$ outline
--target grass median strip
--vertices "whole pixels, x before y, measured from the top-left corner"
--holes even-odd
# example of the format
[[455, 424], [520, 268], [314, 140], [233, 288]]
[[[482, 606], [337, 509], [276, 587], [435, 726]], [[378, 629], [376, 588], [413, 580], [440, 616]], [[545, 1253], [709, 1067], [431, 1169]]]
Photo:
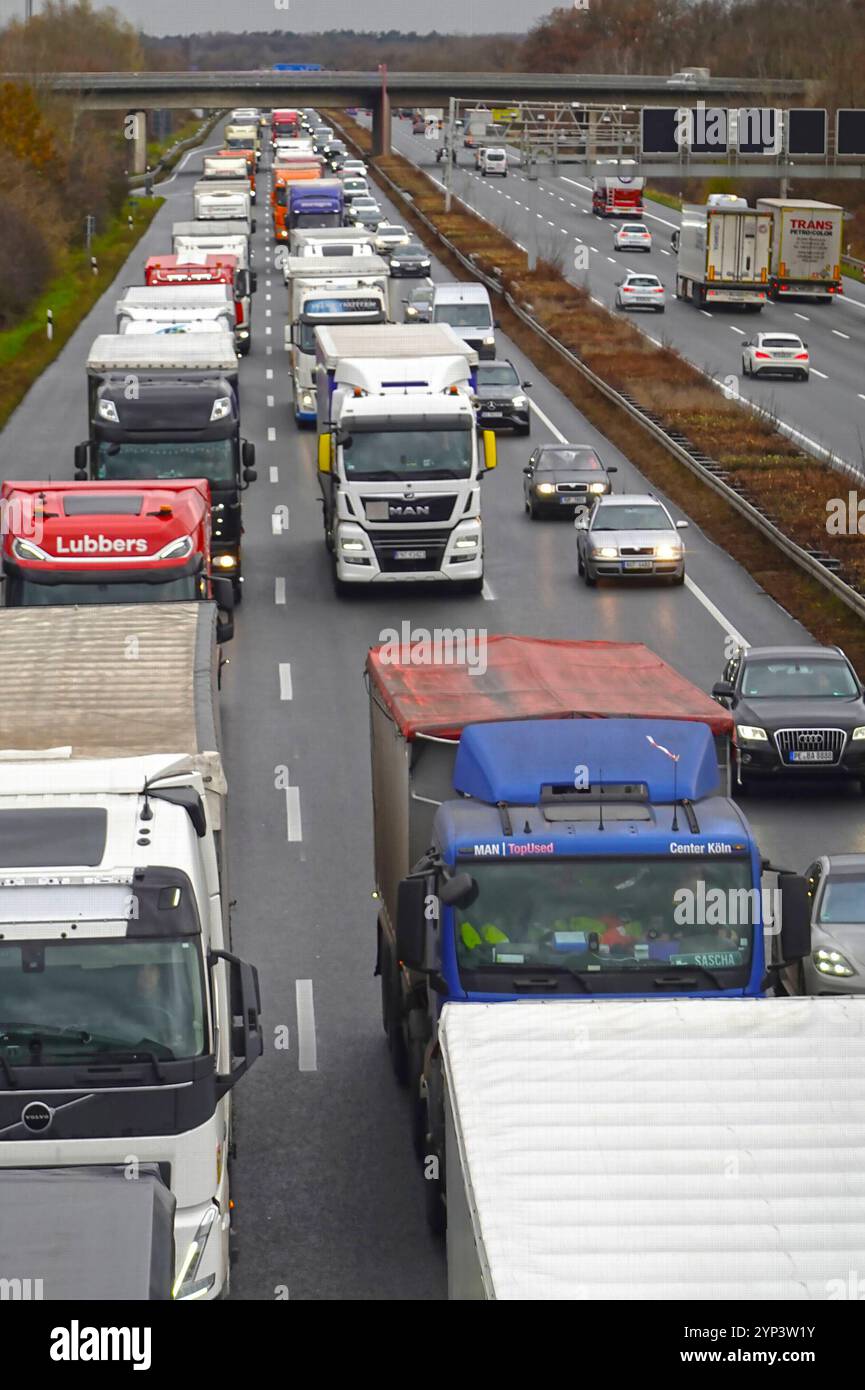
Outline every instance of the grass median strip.
[[[372, 175], [380, 170], [411, 198], [403, 217], [420, 231], [423, 225], [412, 211], [418, 209], [487, 275], [494, 276], [542, 325], [604, 381], [659, 417], [664, 429], [676, 432], [720, 465], [728, 482], [799, 545], [829, 555], [850, 585], [865, 591], [865, 550], [854, 510], [850, 535], [827, 532], [833, 499], [847, 499], [852, 484], [847, 477], [797, 450], [793, 443], [735, 399], [735, 381], [725, 395], [671, 348], [656, 346], [632, 325], [593, 302], [586, 290], [568, 282], [556, 267], [542, 262], [530, 273], [523, 253], [501, 230], [455, 201], [451, 213], [444, 213], [442, 193], [421, 170], [399, 155], [372, 156], [370, 133], [340, 113], [330, 112], [329, 124], [339, 124], [370, 164]], [[727, 503], [647, 435], [644, 430], [572, 369], [503, 303], [496, 309], [503, 329], [583, 413], [659, 487], [692, 516], [704, 531], [749, 571], [759, 585], [813, 633], [819, 641], [842, 644], [859, 668], [865, 671], [865, 626], [847, 606], [801, 570]], [[436, 247], [436, 256], [462, 279], [466, 271], [444, 247]]]

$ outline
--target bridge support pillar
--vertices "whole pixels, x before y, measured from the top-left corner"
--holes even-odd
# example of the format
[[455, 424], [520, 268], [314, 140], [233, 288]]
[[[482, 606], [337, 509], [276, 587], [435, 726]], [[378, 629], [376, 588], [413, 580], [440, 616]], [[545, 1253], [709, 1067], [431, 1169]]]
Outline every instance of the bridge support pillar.
[[126, 163], [130, 174], [145, 174], [147, 164], [147, 114], [145, 110], [128, 111], [124, 118], [124, 136], [131, 146], [130, 157]]
[[391, 111], [389, 94], [384, 86], [374, 101], [372, 126], [373, 142], [373, 155], [389, 155], [391, 151]]

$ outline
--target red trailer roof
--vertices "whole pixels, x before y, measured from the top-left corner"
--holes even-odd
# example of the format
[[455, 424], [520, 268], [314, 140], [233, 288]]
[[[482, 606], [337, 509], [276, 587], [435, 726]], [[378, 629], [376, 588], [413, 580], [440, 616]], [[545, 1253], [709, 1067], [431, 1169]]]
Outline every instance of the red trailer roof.
[[486, 671], [473, 675], [469, 665], [429, 660], [418, 642], [399, 650], [397, 660], [391, 643], [370, 648], [366, 666], [374, 693], [387, 708], [405, 738], [424, 733], [457, 738], [465, 724], [523, 718], [604, 717], [677, 718], [707, 723], [715, 734], [732, 735], [734, 722], [730, 713], [643, 645], [597, 641], [566, 641], [496, 634], [485, 639]]

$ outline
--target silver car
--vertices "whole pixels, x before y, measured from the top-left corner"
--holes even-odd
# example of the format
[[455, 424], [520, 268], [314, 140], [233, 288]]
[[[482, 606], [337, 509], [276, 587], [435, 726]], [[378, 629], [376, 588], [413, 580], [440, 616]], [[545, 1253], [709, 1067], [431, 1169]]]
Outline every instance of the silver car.
[[577, 551], [577, 567], [587, 586], [594, 586], [599, 577], [668, 577], [673, 584], [683, 584], [685, 572], [684, 546], [678, 532], [689, 524], [685, 520], [674, 521], [666, 506], [652, 494], [617, 494], [600, 497], [588, 516], [579, 516], [576, 521]]
[[373, 241], [374, 250], [377, 254], [381, 254], [399, 246], [407, 245], [412, 239], [410, 234], [404, 227], [382, 221], [378, 226]]
[[811, 907], [811, 951], [809, 956], [784, 972], [785, 986], [793, 992], [809, 995], [865, 994], [865, 854], [823, 855], [810, 865], [805, 875]]
[[624, 280], [618, 282], [615, 300], [616, 307], [622, 309], [644, 308], [663, 313], [665, 309], [665, 287], [656, 275], [647, 273], [628, 272]]
[[614, 246], [615, 250], [630, 251], [639, 250], [651, 253], [653, 242], [652, 235], [644, 223], [625, 222], [614, 233]]

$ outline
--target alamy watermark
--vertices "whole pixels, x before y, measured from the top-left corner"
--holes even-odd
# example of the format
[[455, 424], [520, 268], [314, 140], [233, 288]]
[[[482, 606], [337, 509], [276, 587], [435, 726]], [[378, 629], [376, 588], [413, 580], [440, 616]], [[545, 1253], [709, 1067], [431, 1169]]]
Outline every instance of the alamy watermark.
[[398, 631], [394, 628], [384, 629], [379, 636], [379, 658], [383, 665], [403, 665], [421, 667], [430, 665], [465, 666], [472, 676], [483, 675], [487, 669], [487, 630], [471, 628], [413, 628], [409, 620], [403, 620]]
[[727, 108], [709, 107], [700, 99], [694, 107], [681, 107], [676, 109], [674, 137], [677, 146], [728, 147], [734, 134], [739, 146], [747, 145], [769, 149], [776, 145], [781, 128], [781, 113], [773, 108], [739, 108], [735, 110], [735, 121], [730, 121], [731, 112]]

